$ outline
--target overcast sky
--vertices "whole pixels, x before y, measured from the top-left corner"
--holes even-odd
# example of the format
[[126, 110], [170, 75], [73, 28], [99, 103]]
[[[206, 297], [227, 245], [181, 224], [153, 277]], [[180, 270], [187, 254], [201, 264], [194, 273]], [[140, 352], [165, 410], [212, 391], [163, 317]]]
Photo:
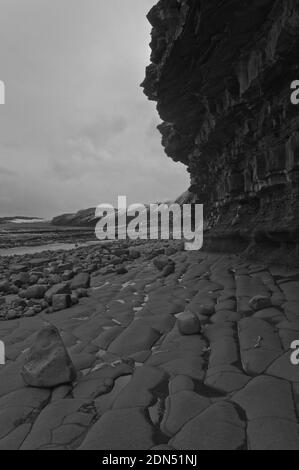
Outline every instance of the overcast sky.
[[155, 129], [159, 121], [154, 103], [148, 102], [139, 85], [144, 80], [145, 68], [149, 61], [150, 26], [145, 16], [156, 0], [0, 0], [0, 79], [6, 84], [6, 104], [0, 106], [0, 216], [17, 215], [50, 217], [57, 214], [94, 206], [105, 202], [116, 204], [118, 195], [127, 195], [129, 202], [152, 202], [174, 198], [187, 189], [189, 183], [186, 168], [171, 161], [164, 153], [159, 132]]

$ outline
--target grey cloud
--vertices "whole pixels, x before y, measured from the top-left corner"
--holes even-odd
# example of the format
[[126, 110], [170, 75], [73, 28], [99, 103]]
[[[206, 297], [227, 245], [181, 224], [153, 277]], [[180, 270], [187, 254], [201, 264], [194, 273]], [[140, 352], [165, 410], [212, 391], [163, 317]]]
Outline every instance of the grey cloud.
[[17, 172], [14, 171], [8, 168], [1, 165], [0, 166], [0, 178], [3, 177], [13, 177], [17, 175]]
[[83, 130], [82, 135], [90, 138], [90, 140], [98, 145], [104, 145], [111, 139], [120, 134], [124, 132], [128, 125], [127, 120], [122, 116], [111, 116], [99, 115], [97, 119]]
[[1, 0], [0, 29], [1, 33], [0, 50], [1, 64], [0, 79], [6, 82], [6, 105], [0, 108], [0, 152], [1, 156], [0, 215], [5, 212], [44, 216], [48, 217], [94, 205], [104, 200], [117, 201], [117, 194], [125, 194], [133, 201], [147, 202], [173, 197], [185, 190], [189, 183], [186, 169], [166, 157], [161, 146], [161, 136], [155, 128], [159, 121], [154, 104], [147, 101], [139, 85], [143, 80], [146, 66], [149, 61], [150, 26], [146, 19], [146, 14], [156, 0], [16, 0]]

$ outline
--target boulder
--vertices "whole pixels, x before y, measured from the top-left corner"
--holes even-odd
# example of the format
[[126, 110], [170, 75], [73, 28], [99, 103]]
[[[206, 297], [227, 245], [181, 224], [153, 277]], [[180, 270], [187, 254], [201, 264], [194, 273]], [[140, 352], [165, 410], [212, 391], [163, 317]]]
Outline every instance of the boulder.
[[61, 294], [70, 294], [71, 292], [71, 290], [69, 284], [65, 283], [60, 283], [52, 286], [45, 294], [45, 300], [50, 304], [51, 304], [53, 297], [53, 296]]
[[52, 297], [52, 306], [54, 311], [58, 311], [63, 310], [69, 308], [72, 304], [72, 299], [70, 294], [57, 294]]
[[73, 275], [73, 271], [71, 270], [68, 270], [64, 271], [61, 275], [61, 279], [64, 281], [70, 281], [68, 280], [72, 279]]
[[57, 267], [57, 272], [62, 273], [66, 271], [72, 271], [73, 267], [73, 264], [71, 263], [66, 263], [62, 264], [59, 264]]
[[82, 298], [87, 297], [88, 295], [88, 290], [84, 288], [80, 288], [76, 290], [75, 293], [79, 299]]
[[181, 334], [184, 335], [192, 335], [197, 334], [201, 332], [201, 325], [199, 320], [196, 315], [190, 312], [183, 312], [177, 316], [177, 320], [178, 328]]
[[18, 312], [14, 309], [9, 309], [6, 315], [6, 320], [12, 320], [18, 318]]
[[71, 290], [75, 290], [81, 288], [89, 288], [90, 284], [90, 275], [87, 273], [78, 273], [73, 279], [71, 283]]
[[30, 278], [29, 274], [25, 272], [22, 272], [13, 277], [13, 282], [15, 286], [20, 287], [25, 286], [23, 285], [29, 284], [30, 280]]
[[71, 299], [72, 305], [75, 305], [79, 303], [79, 298], [76, 292], [75, 292], [71, 294]]
[[48, 325], [38, 333], [34, 343], [27, 355], [21, 373], [23, 379], [26, 384], [33, 387], [44, 388], [53, 388], [60, 385], [73, 382], [76, 378], [76, 372], [58, 330], [52, 325]]
[[1, 280], [0, 283], [0, 292], [3, 293], [8, 293], [10, 290], [10, 285], [8, 281], [6, 280]]
[[45, 258], [32, 258], [29, 263], [32, 268], [40, 267], [48, 264], [49, 263], [49, 259]]
[[119, 275], [123, 275], [128, 273], [128, 270], [123, 266], [121, 267], [119, 267], [116, 271], [117, 274]]
[[48, 289], [46, 285], [41, 284], [37, 284], [27, 288], [25, 292], [25, 297], [28, 299], [42, 299], [47, 291]]
[[14, 265], [10, 265], [10, 270], [13, 274], [14, 273], [24, 272], [28, 270], [28, 267], [26, 265], [20, 264], [12, 264]]

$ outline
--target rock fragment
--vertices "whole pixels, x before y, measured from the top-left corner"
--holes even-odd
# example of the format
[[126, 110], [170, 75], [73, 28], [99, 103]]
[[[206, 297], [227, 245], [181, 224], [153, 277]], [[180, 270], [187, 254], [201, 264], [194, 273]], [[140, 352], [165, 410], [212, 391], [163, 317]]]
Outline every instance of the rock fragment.
[[250, 299], [249, 304], [249, 305], [252, 309], [253, 310], [257, 312], [257, 311], [266, 309], [272, 307], [272, 303], [271, 298], [267, 297], [268, 296], [257, 295]]

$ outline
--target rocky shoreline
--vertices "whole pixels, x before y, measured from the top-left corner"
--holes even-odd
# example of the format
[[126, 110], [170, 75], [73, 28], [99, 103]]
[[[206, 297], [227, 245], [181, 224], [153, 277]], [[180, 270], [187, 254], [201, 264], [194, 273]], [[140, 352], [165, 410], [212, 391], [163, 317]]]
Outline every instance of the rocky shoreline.
[[108, 243], [100, 245], [88, 246], [71, 250], [46, 251], [32, 256], [31, 254], [0, 257], [0, 320], [9, 320], [22, 317], [30, 317], [42, 312], [48, 314], [76, 305], [81, 297], [87, 297], [92, 277], [114, 273], [123, 274], [127, 272], [124, 264], [135, 259], [140, 256], [140, 251], [129, 248], [127, 243], [113, 244]]
[[20, 224], [18, 228], [10, 226], [6, 228], [2, 225], [0, 225], [0, 249], [3, 249], [19, 247], [30, 247], [46, 245], [56, 243], [83, 243], [96, 240], [94, 229], [90, 228], [68, 227], [55, 227], [50, 225], [42, 224], [38, 228], [35, 223], [25, 227]]
[[290, 343], [299, 338], [298, 310], [299, 304], [299, 271], [243, 260], [235, 255], [183, 251], [181, 242], [116, 242], [98, 247], [85, 247], [77, 250], [1, 260], [2, 318], [0, 325], [0, 340], [4, 342], [6, 350], [6, 365], [0, 367], [0, 449], [94, 449], [98, 450], [177, 449], [211, 450], [218, 449], [299, 449], [299, 368], [290, 363]]

